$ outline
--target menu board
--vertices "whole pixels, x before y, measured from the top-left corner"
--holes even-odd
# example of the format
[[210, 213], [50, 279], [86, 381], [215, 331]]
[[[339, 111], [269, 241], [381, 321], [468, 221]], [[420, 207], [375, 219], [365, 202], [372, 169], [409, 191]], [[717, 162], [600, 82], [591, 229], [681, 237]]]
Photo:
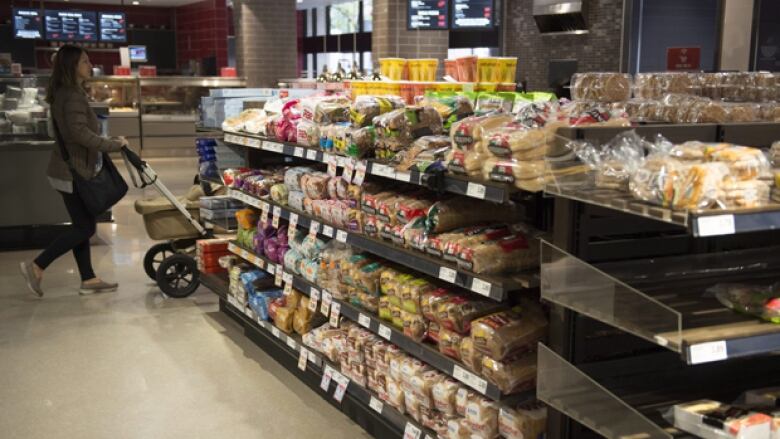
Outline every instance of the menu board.
[[100, 41], [107, 42], [127, 42], [125, 14], [120, 12], [110, 13], [99, 12], [100, 24]]
[[42, 18], [39, 10], [31, 9], [24, 9], [14, 8], [13, 11], [14, 37], [24, 39], [39, 39], [43, 38], [42, 31]]
[[408, 5], [407, 25], [408, 29], [435, 30], [444, 30], [448, 29], [448, 16], [449, 12], [448, 5], [448, 0], [409, 0]]
[[93, 12], [65, 11], [61, 11], [45, 10], [46, 39], [58, 41], [98, 41], [97, 13]]
[[495, 8], [494, 0], [453, 0], [453, 21], [452, 26], [454, 29], [463, 28], [478, 28], [487, 29], [494, 28]]

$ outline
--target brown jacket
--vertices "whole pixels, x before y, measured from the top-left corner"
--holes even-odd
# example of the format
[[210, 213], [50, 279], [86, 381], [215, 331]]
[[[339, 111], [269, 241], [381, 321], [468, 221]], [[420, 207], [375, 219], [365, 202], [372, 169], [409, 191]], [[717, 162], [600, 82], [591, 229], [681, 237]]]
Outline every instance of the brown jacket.
[[[70, 162], [73, 168], [84, 178], [90, 178], [94, 176], [95, 165], [98, 159], [98, 155], [103, 152], [119, 151], [122, 145], [119, 141], [110, 139], [99, 135], [99, 123], [94, 111], [90, 108], [86, 93], [79, 87], [63, 87], [54, 95], [54, 101], [51, 107], [51, 114], [56, 122], [70, 157]], [[58, 145], [52, 153], [47, 172], [48, 176], [59, 180], [72, 181], [72, 175], [60, 152]]]

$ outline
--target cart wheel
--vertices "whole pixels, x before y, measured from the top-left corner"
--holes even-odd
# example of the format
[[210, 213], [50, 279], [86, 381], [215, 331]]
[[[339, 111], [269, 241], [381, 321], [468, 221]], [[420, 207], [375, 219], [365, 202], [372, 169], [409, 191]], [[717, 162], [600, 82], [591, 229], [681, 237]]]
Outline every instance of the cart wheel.
[[172, 245], [166, 242], [167, 243], [159, 243], [152, 246], [145, 254], [143, 262], [143, 266], [146, 273], [152, 280], [156, 280], [157, 269], [163, 260], [176, 253]]
[[194, 292], [199, 286], [199, 279], [200, 273], [197, 267], [197, 263], [192, 257], [182, 254], [175, 254], [168, 257], [161, 262], [158, 269], [156, 277], [157, 284], [164, 294], [176, 298], [183, 298], [188, 296]]

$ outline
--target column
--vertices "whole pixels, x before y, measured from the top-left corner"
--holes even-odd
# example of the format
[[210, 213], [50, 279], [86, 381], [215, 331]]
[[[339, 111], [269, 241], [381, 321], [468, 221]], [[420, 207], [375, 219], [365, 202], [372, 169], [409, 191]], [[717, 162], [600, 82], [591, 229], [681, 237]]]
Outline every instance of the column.
[[297, 45], [296, 0], [239, 0], [234, 3], [236, 42], [236, 60], [239, 75], [246, 78], [248, 87], [274, 87], [280, 79], [296, 78], [299, 74], [297, 67]]
[[440, 71], [443, 71], [443, 61], [447, 56], [449, 45], [449, 31], [429, 31], [407, 30], [407, 0], [373, 0], [372, 56], [374, 63], [378, 65], [378, 59], [386, 57], [417, 58], [435, 58], [440, 60]]

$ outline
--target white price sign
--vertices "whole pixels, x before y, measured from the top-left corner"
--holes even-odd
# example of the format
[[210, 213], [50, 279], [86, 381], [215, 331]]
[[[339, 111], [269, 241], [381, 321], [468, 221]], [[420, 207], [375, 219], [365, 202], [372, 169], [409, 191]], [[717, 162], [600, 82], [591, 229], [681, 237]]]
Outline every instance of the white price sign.
[[439, 279], [443, 280], [450, 283], [454, 283], [456, 279], [457, 275], [457, 271], [448, 267], [441, 266], [439, 270]]
[[396, 172], [395, 175], [395, 179], [403, 182], [407, 182], [407, 183], [411, 181], [411, 173], [409, 172]]
[[274, 283], [276, 287], [281, 287], [283, 282], [283, 269], [281, 265], [277, 264], [275, 268], [275, 279]]
[[265, 141], [264, 143], [263, 141], [263, 149], [269, 151], [281, 154], [284, 152], [284, 145], [280, 143], [274, 142]]
[[281, 337], [281, 333], [279, 329], [275, 326], [274, 325], [271, 329], [272, 334], [277, 338], [279, 338]]
[[481, 295], [489, 297], [491, 292], [492, 286], [491, 284], [487, 282], [477, 278], [473, 278], [471, 288], [471, 290]]
[[293, 283], [291, 282], [286, 282], [284, 287], [284, 291], [283, 292], [285, 296], [290, 296], [288, 295], [292, 294], [293, 288]]
[[324, 370], [322, 379], [320, 384], [320, 388], [324, 391], [327, 392], [329, 388], [330, 382], [332, 378], [334, 372], [332, 368], [330, 366], [326, 366], [325, 370]]
[[296, 350], [297, 348], [297, 344], [295, 340], [290, 337], [287, 337], [286, 343], [291, 349]]
[[370, 407], [376, 412], [380, 414], [382, 413], [383, 409], [383, 402], [375, 397], [371, 396], [370, 401]]
[[320, 291], [312, 287], [310, 291], [310, 295], [309, 308], [310, 311], [315, 312], [317, 308], [317, 304], [320, 298]]
[[294, 213], [290, 213], [289, 220], [288, 236], [295, 236], [295, 232], [297, 231], [298, 218], [298, 214]]
[[275, 274], [275, 266], [271, 263], [270, 262], [266, 268], [266, 271], [270, 274]]
[[379, 335], [389, 341], [390, 341], [392, 336], [392, 332], [390, 328], [384, 325], [380, 324], [378, 328], [378, 331]]
[[485, 199], [486, 190], [486, 186], [478, 183], [468, 182], [467, 188], [466, 195], [470, 197], [481, 199]]
[[278, 229], [280, 220], [281, 212], [281, 208], [278, 206], [274, 206], [273, 210], [273, 214], [272, 225], [274, 228]]
[[255, 148], [261, 148], [261, 142], [259, 139], [253, 138], [246, 138], [246, 145]]
[[283, 275], [283, 281], [286, 283], [292, 284], [293, 282], [293, 275], [290, 273], [284, 272]]
[[336, 380], [338, 384], [333, 396], [337, 402], [341, 402], [343, 399], [350, 381], [348, 378], [340, 374], [334, 376], [334, 380]]
[[317, 159], [317, 151], [312, 149], [310, 149], [306, 151], [306, 158], [310, 160], [316, 161]]
[[326, 154], [324, 158], [325, 158], [326, 163], [328, 164], [327, 171], [328, 174], [335, 177], [337, 173], [338, 161], [338, 160], [336, 156], [331, 154]]
[[267, 227], [269, 222], [269, 206], [266, 202], [261, 205], [261, 221], [264, 227]]
[[360, 325], [366, 328], [369, 328], [370, 326], [371, 321], [370, 317], [362, 313], [360, 313], [358, 317], [358, 321]]
[[304, 149], [301, 147], [295, 147], [294, 150], [294, 156], [303, 158], [304, 156]]
[[355, 173], [353, 180], [353, 184], [358, 186], [362, 186], [363, 182], [364, 182], [367, 169], [367, 161], [359, 161], [356, 166]]
[[301, 370], [305, 371], [306, 369], [307, 362], [308, 358], [308, 350], [302, 347], [301, 346], [298, 364], [298, 368]]
[[728, 358], [727, 346], [725, 341], [718, 341], [714, 342], [710, 342], [691, 345], [689, 348], [689, 363], [693, 365], [702, 363], [718, 361], [724, 360]]
[[420, 439], [422, 434], [421, 429], [411, 423], [407, 422], [404, 432], [403, 439]]
[[331, 303], [332, 301], [332, 297], [331, 293], [326, 290], [323, 290], [322, 295], [322, 301], [320, 309], [321, 313], [325, 316], [329, 316]]
[[333, 238], [334, 234], [334, 230], [331, 226], [325, 225], [323, 225], [322, 230], [322, 234], [328, 237]]
[[458, 380], [471, 387], [479, 392], [483, 394], [486, 392], [487, 386], [487, 381], [483, 379], [471, 372], [466, 370], [459, 366], [455, 364], [453, 371], [453, 376]]
[[348, 234], [346, 231], [342, 230], [338, 230], [336, 234], [336, 238], [338, 242], [345, 243], [347, 242]]
[[335, 302], [331, 304], [329, 323], [331, 327], [337, 328], [339, 326], [340, 310], [341, 303]]
[[321, 224], [317, 221], [312, 220], [310, 224], [309, 230], [309, 234], [313, 236], [316, 236], [319, 231], [320, 225]]
[[344, 171], [342, 177], [346, 182], [351, 184], [353, 180], [353, 176], [355, 169], [355, 159], [346, 159], [344, 165]]
[[730, 235], [735, 233], [735, 223], [733, 215], [727, 214], [729, 215], [716, 215], [699, 217], [697, 220], [698, 230], [698, 236], [702, 237], [726, 235]]

